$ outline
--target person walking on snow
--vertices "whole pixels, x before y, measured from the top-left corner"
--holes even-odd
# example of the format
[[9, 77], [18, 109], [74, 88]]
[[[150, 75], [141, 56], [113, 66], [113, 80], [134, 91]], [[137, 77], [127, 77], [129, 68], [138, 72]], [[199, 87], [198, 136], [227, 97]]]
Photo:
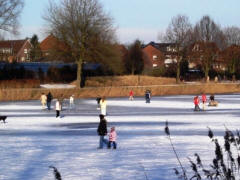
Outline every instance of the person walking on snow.
[[194, 98], [194, 104], [195, 106], [194, 111], [200, 111], [199, 104], [199, 98], [200, 97], [196, 96]]
[[131, 100], [132, 102], [133, 98], [133, 94], [134, 96], [132, 89], [129, 93], [129, 100]]
[[46, 107], [47, 97], [43, 92], [40, 98], [40, 99], [42, 105], [42, 109], [45, 109]]
[[108, 149], [109, 149], [111, 148], [111, 144], [113, 144], [113, 148], [116, 149], [117, 147], [116, 141], [117, 135], [116, 130], [115, 132], [115, 127], [112, 127], [110, 132], [109, 135]]
[[51, 102], [53, 97], [52, 96], [51, 92], [50, 91], [47, 95], [47, 107], [49, 111], [51, 108]]
[[97, 148], [101, 149], [103, 148], [103, 144], [106, 144], [107, 146], [108, 142], [108, 141], [103, 137], [107, 135], [107, 122], [105, 118], [104, 119], [104, 115], [100, 114], [99, 116], [100, 120], [100, 122], [98, 126], [97, 132], [99, 136], [99, 147]]
[[56, 118], [60, 118], [61, 104], [59, 100], [57, 99], [55, 107], [56, 113]]
[[207, 98], [205, 94], [203, 92], [202, 97], [202, 109], [205, 110], [206, 106]]
[[106, 116], [107, 112], [106, 114], [106, 109], [107, 105], [105, 97], [102, 97], [100, 101], [100, 106], [101, 114], [105, 116]]

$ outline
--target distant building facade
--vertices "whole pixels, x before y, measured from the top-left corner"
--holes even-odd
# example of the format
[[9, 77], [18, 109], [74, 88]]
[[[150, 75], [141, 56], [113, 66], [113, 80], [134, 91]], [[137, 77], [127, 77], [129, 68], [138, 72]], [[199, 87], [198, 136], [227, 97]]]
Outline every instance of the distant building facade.
[[14, 40], [0, 41], [0, 61], [9, 62], [29, 62], [30, 60], [30, 54], [31, 44], [28, 38], [24, 40]]
[[160, 43], [150, 42], [150, 43], [144, 46], [143, 46], [142, 50], [144, 55], [144, 59], [145, 67], [150, 68], [157, 68], [163, 66], [168, 67], [169, 65], [177, 62], [176, 57], [176, 48], [175, 44], [171, 43]]
[[202, 66], [205, 62], [206, 64], [206, 59], [209, 59], [211, 62], [211, 68], [218, 71], [225, 71], [227, 67], [226, 62], [224, 55], [225, 54], [224, 51], [220, 51], [220, 50], [214, 42], [196, 42], [190, 46], [189, 47], [188, 55], [189, 59], [189, 68], [193, 69], [197, 69], [195, 68], [200, 65]]

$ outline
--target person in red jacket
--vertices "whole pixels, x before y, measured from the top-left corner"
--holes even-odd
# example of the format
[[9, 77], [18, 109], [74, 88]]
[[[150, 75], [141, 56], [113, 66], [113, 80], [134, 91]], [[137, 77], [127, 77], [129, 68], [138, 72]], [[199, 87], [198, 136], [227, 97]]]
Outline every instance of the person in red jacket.
[[207, 98], [205, 94], [202, 94], [202, 109], [205, 110], [206, 102], [207, 102]]
[[199, 98], [200, 97], [196, 96], [194, 98], [194, 104], [195, 106], [194, 111], [200, 111], [199, 104]]
[[133, 98], [133, 92], [132, 89], [129, 93], [129, 100], [131, 100], [132, 102]]

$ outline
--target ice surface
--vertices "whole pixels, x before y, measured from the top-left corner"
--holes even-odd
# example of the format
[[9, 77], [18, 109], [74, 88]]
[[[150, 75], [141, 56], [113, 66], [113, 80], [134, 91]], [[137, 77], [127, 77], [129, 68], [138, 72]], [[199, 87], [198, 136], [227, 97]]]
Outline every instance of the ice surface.
[[[208, 126], [212, 129], [215, 135], [221, 139], [225, 129], [224, 125], [234, 131], [240, 127], [240, 123], [239, 119], [240, 113], [240, 95], [236, 94], [230, 95], [216, 95], [215, 97], [219, 102], [219, 107], [207, 107], [207, 110], [203, 112], [193, 112], [193, 96], [173, 96], [153, 97], [150, 104], [146, 104], [143, 97], [138, 97], [131, 101], [127, 98], [107, 98], [107, 112], [108, 130], [111, 126], [115, 126], [118, 134], [117, 144], [118, 142], [118, 150], [101, 149], [97, 149], [99, 137], [96, 132], [99, 120], [98, 116], [100, 112], [97, 109], [96, 99], [76, 99], [76, 109], [69, 109], [67, 99], [65, 101], [62, 113], [62, 118], [56, 120], [54, 109], [49, 111], [41, 109], [41, 105], [39, 101], [6, 102], [0, 102], [0, 115], [8, 115], [6, 124], [0, 122], [0, 180], [50, 180], [54, 179], [50, 165], [56, 166], [65, 180], [145, 180], [147, 175], [148, 180], [168, 180], [177, 179], [174, 174], [173, 168], [178, 168], [179, 166], [169, 143], [169, 141], [164, 133], [165, 121], [168, 121], [172, 139], [181, 160], [185, 167], [190, 171], [190, 166], [187, 157], [193, 158], [194, 153], [198, 153], [202, 158], [203, 163], [207, 166], [211, 163], [211, 158], [214, 153], [214, 145], [207, 136]], [[53, 109], [55, 102], [52, 102]]]

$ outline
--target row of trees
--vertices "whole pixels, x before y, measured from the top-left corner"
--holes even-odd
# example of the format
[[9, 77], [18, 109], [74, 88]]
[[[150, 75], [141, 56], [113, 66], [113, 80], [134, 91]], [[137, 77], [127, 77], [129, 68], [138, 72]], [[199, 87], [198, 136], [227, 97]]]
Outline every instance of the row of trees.
[[208, 16], [204, 16], [193, 26], [190, 22], [188, 17], [184, 15], [177, 15], [179, 16], [173, 17], [168, 27], [165, 32], [160, 34], [159, 37], [160, 40], [166, 42], [173, 43], [176, 45], [176, 49], [177, 55], [176, 54], [177, 66], [177, 71], [176, 78], [178, 83], [180, 75], [180, 64], [182, 60], [184, 60], [185, 55], [189, 47], [196, 42], [200, 43], [202, 51], [191, 55], [193, 56], [188, 56], [188, 58], [196, 59], [197, 58], [201, 59], [201, 65], [205, 73], [206, 79], [208, 75], [213, 62], [217, 57], [217, 53], [218, 49], [223, 50], [229, 48], [224, 54], [228, 53], [228, 57], [226, 56], [223, 58], [229, 61], [233, 61], [232, 69], [234, 69], [232, 72], [234, 73], [236, 69], [236, 65], [238, 61], [240, 62], [239, 46], [240, 44], [240, 29], [237, 27], [229, 27], [222, 29], [220, 25], [216, 24], [213, 19]]
[[[110, 70], [115, 74], [121, 74], [124, 70], [128, 73], [134, 74], [138, 74], [142, 72], [144, 68], [143, 55], [141, 51], [141, 42], [137, 40], [133, 44], [129, 46], [124, 58], [124, 65], [122, 62], [122, 57], [118, 47], [116, 45], [116, 37], [112, 19], [109, 15], [105, 13], [102, 6], [98, 0], [60, 0], [59, 2], [49, 1], [49, 5], [46, 10], [43, 17], [46, 22], [48, 34], [52, 34], [58, 39], [66, 44], [68, 48], [66, 50], [73, 60], [78, 64], [77, 77], [77, 84], [80, 86], [82, 70], [82, 65], [84, 61], [93, 62], [97, 62], [105, 65], [106, 69]], [[233, 44], [240, 45], [240, 29], [237, 27], [230, 27], [223, 29], [208, 16], [204, 16], [193, 26], [190, 22], [188, 17], [183, 15], [179, 15], [172, 18], [165, 33], [160, 35], [162, 41], [176, 44], [176, 54], [177, 63], [176, 78], [178, 82], [181, 74], [181, 61], [186, 60], [186, 56], [188, 47], [195, 42], [202, 42], [204, 51], [200, 54], [196, 54], [189, 58], [195, 59], [198, 55], [201, 60], [201, 64], [207, 78], [213, 61], [216, 57], [217, 48], [223, 49]], [[0, 0], [0, 30], [15, 33], [17, 32], [18, 18], [24, 4], [22, 0]], [[239, 50], [237, 45], [235, 48], [231, 48], [234, 52], [228, 51], [228, 53], [223, 53], [230, 59], [229, 68], [234, 73], [239, 65]], [[31, 40], [33, 47], [30, 55], [32, 59], [40, 56], [40, 50], [37, 36], [33, 36]]]

